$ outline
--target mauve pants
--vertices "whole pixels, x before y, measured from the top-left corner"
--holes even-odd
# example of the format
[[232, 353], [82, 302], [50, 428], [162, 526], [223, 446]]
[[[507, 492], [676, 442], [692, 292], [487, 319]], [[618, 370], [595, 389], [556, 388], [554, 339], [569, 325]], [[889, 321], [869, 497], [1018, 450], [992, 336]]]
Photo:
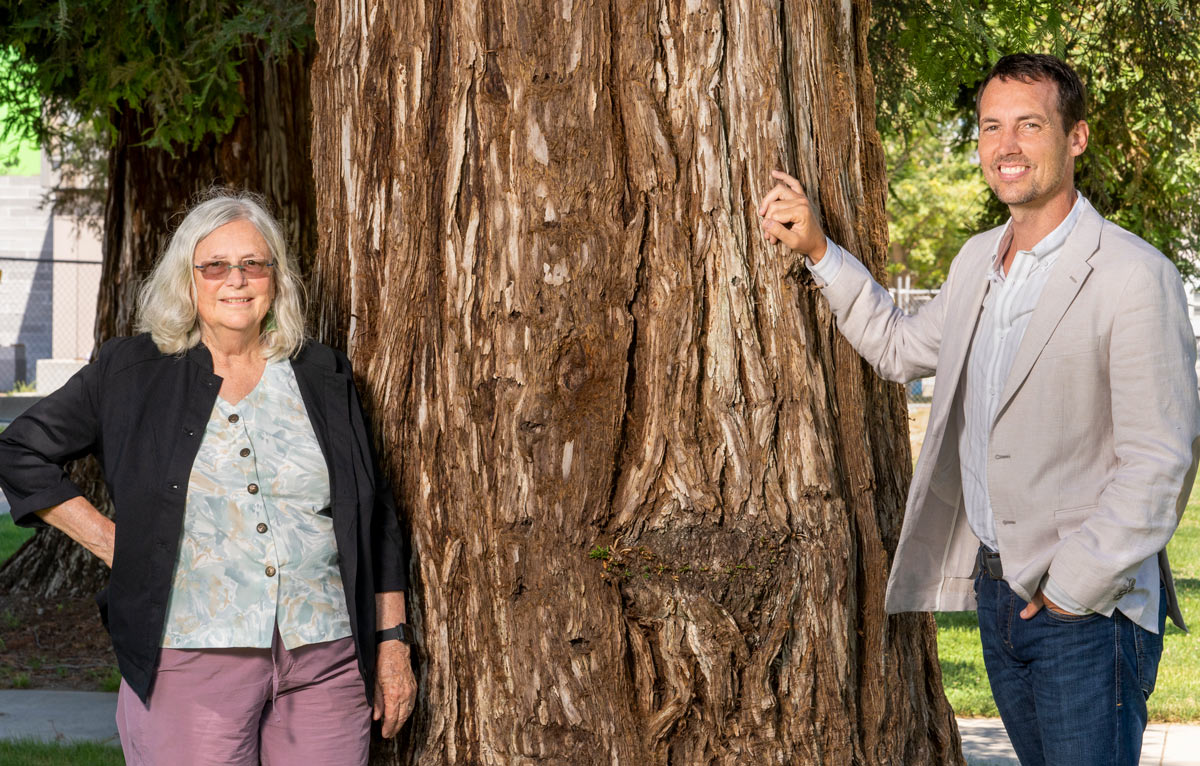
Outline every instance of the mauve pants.
[[271, 649], [235, 649], [163, 650], [148, 705], [144, 705], [123, 681], [120, 688], [116, 718], [126, 762], [130, 766], [225, 766], [289, 766], [300, 764], [360, 766], [367, 762], [371, 717], [351, 638], [304, 646], [290, 651], [283, 648], [276, 631]]

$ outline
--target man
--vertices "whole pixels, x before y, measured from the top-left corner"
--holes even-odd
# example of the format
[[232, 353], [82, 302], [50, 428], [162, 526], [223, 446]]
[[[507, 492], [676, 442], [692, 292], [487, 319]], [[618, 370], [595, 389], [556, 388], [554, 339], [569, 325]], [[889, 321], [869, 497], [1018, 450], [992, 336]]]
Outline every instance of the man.
[[1071, 68], [1052, 56], [1019, 54], [1002, 58], [984, 81], [978, 98], [979, 156], [985, 179], [1012, 216], [1005, 225], [971, 238], [956, 257], [941, 293], [914, 316], [905, 316], [859, 262], [824, 235], [798, 182], [783, 173], [760, 207], [766, 237], [806, 256], [847, 340], [885, 377], [902, 382], [937, 372], [938, 383], [889, 581], [886, 604], [888, 612], [977, 609], [986, 666], [997, 706], [1022, 764], [1137, 764], [1146, 720], [1146, 701], [1155, 680], [1166, 615], [1183, 628], [1164, 548], [1177, 525], [1194, 478], [1200, 440], [1194, 343], [1179, 273], [1155, 248], [1100, 216], [1073, 186], [1074, 162], [1089, 143], [1082, 82]]

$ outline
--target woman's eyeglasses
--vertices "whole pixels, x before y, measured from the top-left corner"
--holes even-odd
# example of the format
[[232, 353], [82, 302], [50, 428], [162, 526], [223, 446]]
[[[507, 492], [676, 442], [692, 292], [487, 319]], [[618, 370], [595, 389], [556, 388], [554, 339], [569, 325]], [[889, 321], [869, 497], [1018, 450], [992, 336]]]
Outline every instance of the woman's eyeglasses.
[[274, 266], [274, 262], [251, 259], [242, 261], [239, 265], [223, 261], [211, 261], [194, 266], [206, 280], [225, 280], [232, 269], [240, 269], [246, 278], [260, 278], [268, 275], [270, 268]]

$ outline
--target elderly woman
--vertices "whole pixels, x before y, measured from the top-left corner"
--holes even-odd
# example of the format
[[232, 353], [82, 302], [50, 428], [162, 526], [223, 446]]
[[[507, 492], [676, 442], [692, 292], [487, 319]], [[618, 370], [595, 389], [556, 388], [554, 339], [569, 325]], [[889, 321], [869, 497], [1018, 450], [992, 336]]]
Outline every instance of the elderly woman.
[[[130, 764], [364, 764], [373, 714], [386, 738], [394, 735], [412, 710], [415, 688], [407, 647], [413, 637], [405, 623], [406, 559], [391, 495], [377, 468], [347, 357], [305, 337], [302, 291], [277, 222], [249, 194], [221, 194], [199, 204], [185, 217], [139, 296], [139, 328], [144, 334], [105, 343], [96, 360], [0, 433], [0, 480], [18, 525], [49, 524], [64, 531], [111, 567], [110, 585], [98, 597], [123, 677], [116, 716], [126, 759]], [[112, 522], [87, 501], [63, 471], [64, 463], [91, 453], [99, 457], [116, 510]]]

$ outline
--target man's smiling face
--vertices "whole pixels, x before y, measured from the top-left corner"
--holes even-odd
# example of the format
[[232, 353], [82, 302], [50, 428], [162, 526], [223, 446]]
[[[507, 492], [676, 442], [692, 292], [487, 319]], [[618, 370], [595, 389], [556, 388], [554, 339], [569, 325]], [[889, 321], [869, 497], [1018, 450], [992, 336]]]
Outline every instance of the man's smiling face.
[[999, 200], [1011, 208], [1038, 208], [1062, 194], [1069, 194], [1073, 188], [1074, 159], [1086, 148], [1088, 131], [1086, 122], [1081, 121], [1065, 130], [1055, 85], [1047, 80], [1024, 81], [1017, 79], [1004, 80], [997, 78], [988, 83], [980, 99], [979, 120], [979, 156], [985, 179]]

